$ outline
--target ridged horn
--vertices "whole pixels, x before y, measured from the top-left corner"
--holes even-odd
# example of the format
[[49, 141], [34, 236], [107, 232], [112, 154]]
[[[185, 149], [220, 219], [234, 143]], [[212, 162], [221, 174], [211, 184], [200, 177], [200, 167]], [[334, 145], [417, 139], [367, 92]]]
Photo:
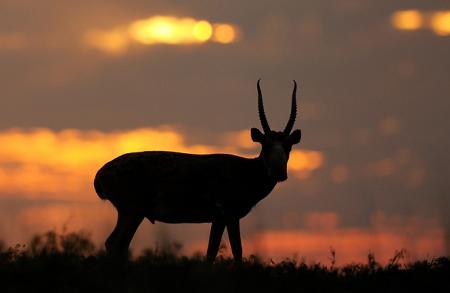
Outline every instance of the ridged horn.
[[297, 113], [296, 93], [297, 88], [297, 84], [295, 80], [293, 80], [294, 82], [294, 87], [292, 95], [292, 100], [291, 111], [289, 119], [287, 124], [283, 132], [289, 135], [293, 128]]
[[258, 109], [261, 125], [265, 134], [269, 134], [271, 132], [264, 110], [263, 100], [260, 85], [260, 80], [259, 78], [257, 82], [258, 100]]

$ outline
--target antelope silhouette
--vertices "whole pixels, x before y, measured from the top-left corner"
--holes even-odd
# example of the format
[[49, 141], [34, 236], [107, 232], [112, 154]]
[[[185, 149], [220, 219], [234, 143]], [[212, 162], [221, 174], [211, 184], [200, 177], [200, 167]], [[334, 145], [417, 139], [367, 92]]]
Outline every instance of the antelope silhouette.
[[113, 231], [106, 241], [105, 246], [108, 253], [115, 256], [126, 255], [131, 240], [142, 220], [147, 217], [153, 224], [157, 221], [168, 223], [212, 223], [207, 251], [207, 259], [213, 261], [217, 255], [223, 232], [227, 228], [230, 243], [234, 259], [238, 261], [242, 259], [242, 248], [240, 234], [240, 219], [247, 215], [252, 208], [272, 191], [276, 184], [287, 179], [287, 164], [292, 146], [300, 142], [301, 130], [297, 129], [292, 132], [297, 112], [296, 93], [297, 85], [294, 79], [290, 117], [284, 130], [280, 132], [271, 130], [265, 114], [259, 79], [257, 83], [259, 117], [264, 134], [256, 128], [251, 128], [251, 139], [263, 146], [257, 158], [246, 158], [228, 154], [210, 154], [202, 155], [162, 151], [148, 151], [123, 154], [107, 163], [97, 172], [94, 182], [95, 189], [100, 199], [108, 199], [118, 211], [117, 223]]

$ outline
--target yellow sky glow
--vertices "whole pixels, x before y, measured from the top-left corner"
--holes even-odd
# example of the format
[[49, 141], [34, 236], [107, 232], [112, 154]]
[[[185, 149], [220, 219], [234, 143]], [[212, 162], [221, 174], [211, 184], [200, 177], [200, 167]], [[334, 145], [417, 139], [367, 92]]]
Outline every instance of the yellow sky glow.
[[237, 38], [237, 33], [238, 31], [236, 27], [232, 25], [228, 24], [216, 24], [214, 27], [214, 33], [213, 40], [219, 43], [227, 44], [230, 43], [235, 42]]
[[[165, 150], [200, 154], [213, 153], [230, 153], [242, 155], [239, 149], [243, 139], [243, 131], [222, 135], [228, 139], [229, 145], [218, 146], [199, 144], [190, 145], [186, 143], [183, 133], [173, 128], [167, 127], [160, 128], [145, 128], [123, 131], [106, 132], [71, 129], [56, 131], [42, 128], [29, 130], [13, 129], [0, 132], [0, 194], [10, 194], [19, 193], [22, 197], [35, 198], [94, 200], [92, 185], [93, 178], [97, 170], [106, 162], [124, 153], [148, 150]], [[295, 174], [299, 172], [310, 172], [321, 167], [323, 160], [322, 154], [318, 151], [304, 150], [293, 150], [289, 164], [290, 172]], [[253, 156], [257, 155], [257, 145], [253, 143], [255, 147]], [[250, 141], [250, 134], [246, 130], [248, 138]]]
[[428, 11], [422, 11], [414, 9], [408, 10], [402, 10], [394, 12], [391, 16], [391, 23], [394, 28], [398, 30], [411, 31], [420, 30], [418, 29], [426, 28], [430, 29], [432, 32], [439, 36], [450, 36], [450, 11], [446, 10], [430, 12]]
[[150, 45], [158, 44], [179, 45], [199, 44], [211, 41], [223, 44], [229, 44], [237, 41], [238, 30], [237, 26], [227, 23], [213, 24], [206, 20], [199, 20], [189, 17], [159, 16], [153, 16], [148, 18], [132, 21], [128, 25], [107, 30], [101, 30], [95, 29], [87, 31], [84, 36], [84, 42], [88, 47], [97, 49], [113, 55], [119, 55], [124, 53], [131, 44]]
[[404, 10], [402, 11], [398, 11], [393, 14], [391, 20], [394, 27], [400, 30], [415, 30], [419, 29], [423, 26], [424, 22], [424, 18], [421, 12], [417, 10]]
[[441, 11], [443, 12], [438, 12], [433, 14], [431, 20], [431, 27], [432, 29], [437, 35], [442, 36], [450, 36], [450, 11]]
[[88, 31], [85, 35], [85, 40], [86, 44], [87, 44], [93, 48], [107, 52], [111, 54], [116, 54], [118, 55], [124, 53], [127, 49], [129, 45], [129, 41], [124, 31], [119, 29], [108, 31], [94, 30]]

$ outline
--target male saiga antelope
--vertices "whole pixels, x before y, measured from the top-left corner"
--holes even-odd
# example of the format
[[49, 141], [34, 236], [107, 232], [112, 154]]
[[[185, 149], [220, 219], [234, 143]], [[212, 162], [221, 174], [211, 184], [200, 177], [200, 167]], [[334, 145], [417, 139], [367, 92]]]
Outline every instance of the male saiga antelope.
[[269, 194], [277, 183], [287, 180], [287, 164], [292, 146], [300, 142], [302, 132], [298, 129], [291, 133], [297, 113], [296, 96], [297, 85], [295, 81], [292, 96], [291, 113], [285, 129], [281, 132], [271, 130], [265, 115], [259, 79], [257, 84], [259, 117], [264, 134], [256, 128], [251, 128], [251, 139], [263, 146], [257, 158], [246, 158], [228, 154], [213, 154], [201, 155], [161, 151], [149, 151], [124, 154], [107, 163], [97, 172], [94, 182], [95, 189], [100, 198], [110, 200], [118, 212], [117, 224], [105, 244], [108, 253], [118, 256], [126, 254], [131, 240], [142, 220], [147, 217], [152, 223], [156, 221], [168, 223], [212, 223], [206, 257], [213, 262], [217, 254], [224, 229], [227, 228], [233, 256], [237, 260], [242, 260], [242, 251], [239, 220], [248, 214], [252, 207]]

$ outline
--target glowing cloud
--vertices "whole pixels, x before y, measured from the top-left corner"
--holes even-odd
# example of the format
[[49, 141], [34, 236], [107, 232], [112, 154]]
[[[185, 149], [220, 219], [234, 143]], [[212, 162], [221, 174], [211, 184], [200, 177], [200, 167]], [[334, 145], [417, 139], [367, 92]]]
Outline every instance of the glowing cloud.
[[204, 20], [198, 21], [191, 18], [180, 18], [160, 16], [156, 16], [143, 20], [136, 21], [130, 24], [129, 29], [129, 35], [133, 40], [146, 45], [158, 43], [169, 44], [189, 44], [203, 42], [207, 41], [212, 36], [212, 27], [210, 23]]
[[[17, 194], [26, 198], [77, 200], [95, 200], [92, 184], [93, 177], [98, 169], [105, 163], [123, 153], [148, 150], [166, 150], [201, 154], [210, 153], [232, 153], [240, 155], [240, 142], [233, 143], [231, 139], [228, 144], [223, 146], [216, 146], [200, 144], [188, 146], [182, 133], [169, 127], [145, 128], [125, 131], [105, 132], [68, 129], [56, 132], [48, 129], [35, 129], [31, 130], [11, 129], [0, 133], [0, 195]], [[293, 150], [289, 167], [294, 174], [305, 171], [310, 172], [320, 167], [322, 159], [320, 153], [316, 151], [305, 151]], [[239, 138], [243, 139], [242, 132], [237, 132]]]
[[152, 45], [157, 44], [180, 45], [199, 44], [211, 41], [223, 44], [229, 44], [237, 41], [238, 29], [235, 25], [224, 23], [216, 24], [212, 24], [206, 20], [198, 20], [188, 17], [181, 18], [172, 16], [153, 16], [146, 19], [142, 19], [134, 21], [125, 26], [106, 30], [89, 30], [84, 36], [84, 43], [89, 47], [97, 49], [114, 55], [124, 53], [131, 44]]
[[117, 55], [124, 53], [127, 49], [129, 45], [129, 41], [126, 35], [123, 30], [118, 29], [109, 31], [94, 30], [88, 31], [85, 35], [85, 43], [93, 48], [101, 50], [112, 54]]
[[401, 11], [398, 11], [393, 14], [391, 18], [391, 21], [394, 27], [400, 30], [415, 30], [419, 29], [423, 26], [424, 22], [424, 18], [421, 12], [417, 10], [405, 10]]
[[294, 173], [294, 176], [299, 179], [304, 179], [310, 176], [311, 172], [321, 167], [324, 162], [324, 158], [322, 153], [318, 151], [308, 151], [292, 150], [290, 156], [289, 160], [288, 165], [289, 170]]
[[434, 32], [438, 35], [443, 36], [450, 36], [450, 11], [441, 11], [443, 12], [438, 12], [433, 14], [431, 20], [431, 27]]
[[214, 33], [213, 40], [220, 43], [226, 44], [234, 42], [237, 38], [237, 34], [238, 30], [235, 26], [228, 24], [216, 24], [214, 27]]
[[[247, 255], [253, 254], [260, 255], [263, 259], [269, 257], [277, 262], [289, 257], [306, 258], [307, 262], [316, 261], [326, 265], [330, 264], [330, 248], [336, 251], [336, 265], [343, 265], [356, 262], [367, 263], [367, 257], [369, 253], [373, 253], [377, 261], [385, 264], [394, 256], [395, 252], [401, 249], [406, 249], [408, 260], [406, 261], [434, 257], [445, 254], [445, 232], [436, 219], [418, 218], [419, 217], [405, 218], [387, 216], [378, 210], [372, 216], [372, 222], [369, 227], [361, 228], [338, 228], [338, 214], [331, 212], [308, 213], [304, 219], [308, 227], [301, 229], [288, 229], [266, 230], [248, 235], [243, 238], [243, 245]], [[187, 252], [192, 253], [196, 251], [203, 252], [207, 246], [207, 242], [203, 240], [187, 246]], [[230, 255], [230, 251], [226, 250], [225, 255]]]
[[[287, 257], [306, 257], [307, 262], [318, 261], [326, 265], [330, 265], [330, 247], [336, 251], [336, 265], [342, 265], [354, 262], [361, 262], [366, 263], [368, 253], [374, 253], [377, 261], [385, 264], [400, 249], [406, 249], [410, 260], [428, 258], [445, 254], [445, 232], [436, 219], [415, 217], [405, 218], [395, 215], [389, 216], [380, 211], [373, 213], [371, 217], [371, 225], [367, 227], [351, 228], [345, 228], [339, 227], [339, 215], [332, 211], [326, 212], [311, 212], [296, 220], [306, 222], [307, 227], [300, 229], [270, 229], [254, 233], [243, 233], [243, 244], [246, 256], [253, 254], [279, 261]], [[115, 220], [115, 210], [108, 204], [99, 202], [95, 203], [51, 203], [26, 207], [20, 210], [15, 216], [16, 222], [12, 230], [10, 224], [2, 227], [3, 235], [8, 237], [8, 244], [13, 245], [18, 241], [25, 242], [35, 233], [39, 233], [51, 229], [59, 230], [65, 227], [73, 231], [89, 229], [96, 244], [102, 245], [114, 226]], [[188, 226], [190, 233], [185, 233], [187, 225], [167, 225], [160, 223], [154, 226], [145, 221], [137, 234], [131, 248], [135, 255], [139, 254], [143, 249], [153, 246], [158, 236], [155, 230], [163, 226], [171, 229], [173, 239], [183, 240], [183, 254], [190, 255], [196, 252], [204, 253], [207, 246], [206, 236], [209, 230], [209, 225], [203, 225], [195, 224]], [[9, 223], [8, 214], [0, 213], [0, 223]], [[224, 255], [230, 255], [229, 248]]]
[[412, 31], [418, 30], [424, 28], [428, 28], [432, 30], [436, 35], [443, 36], [450, 36], [450, 11], [441, 11], [429, 12], [416, 10], [410, 9], [412, 10], [405, 10], [394, 12], [391, 17], [391, 23], [394, 28], [399, 30]]
[[[277, 260], [281, 260], [287, 256], [305, 256], [310, 260], [319, 261], [323, 263], [330, 263], [329, 257], [330, 247], [337, 251], [337, 264], [341, 265], [353, 262], [367, 262], [367, 254], [374, 253], [377, 260], [383, 263], [387, 263], [399, 249], [404, 248], [412, 252], [414, 258], [427, 258], [431, 252], [435, 256], [443, 254], [445, 250], [444, 245], [444, 232], [441, 228], [437, 227], [431, 230], [426, 230], [420, 227], [415, 230], [416, 235], [407, 235], [397, 232], [386, 230], [380, 231], [376, 231], [372, 229], [343, 229], [332, 231], [279, 230], [267, 231], [244, 240], [244, 247], [255, 247], [255, 242], [259, 242], [258, 246], [263, 248], [262, 254]], [[409, 227], [403, 227], [406, 231]]]

